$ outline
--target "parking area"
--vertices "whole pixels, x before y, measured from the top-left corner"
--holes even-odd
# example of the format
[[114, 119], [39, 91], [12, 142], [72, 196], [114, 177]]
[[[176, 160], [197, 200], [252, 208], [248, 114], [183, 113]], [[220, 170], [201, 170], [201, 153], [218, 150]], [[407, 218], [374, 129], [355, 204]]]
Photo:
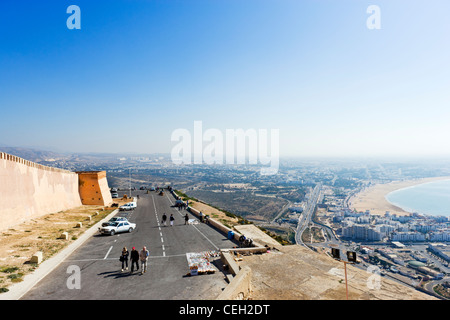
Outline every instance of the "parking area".
[[[172, 207], [174, 202], [169, 193], [160, 196], [157, 192], [136, 191], [134, 195], [139, 195], [136, 209], [128, 211], [120, 211], [117, 216], [126, 218], [131, 223], [136, 224], [136, 228], [131, 232], [117, 233], [111, 236], [97, 233], [79, 248], [25, 295], [21, 299], [48, 299], [52, 300], [69, 299], [195, 299], [213, 299], [227, 286], [220, 258], [212, 259], [217, 272], [190, 277], [186, 253], [217, 251], [224, 248], [231, 248], [236, 245], [224, 235], [205, 224], [185, 224], [184, 215], [188, 213], [189, 219], [197, 219], [186, 211]], [[130, 273], [130, 269], [122, 272], [119, 257], [124, 246], [130, 251], [133, 246], [140, 251], [144, 245], [150, 252], [147, 272], [143, 275], [139, 272]], [[168, 217], [174, 216], [173, 227], [169, 223], [163, 225], [162, 216], [165, 212]]]

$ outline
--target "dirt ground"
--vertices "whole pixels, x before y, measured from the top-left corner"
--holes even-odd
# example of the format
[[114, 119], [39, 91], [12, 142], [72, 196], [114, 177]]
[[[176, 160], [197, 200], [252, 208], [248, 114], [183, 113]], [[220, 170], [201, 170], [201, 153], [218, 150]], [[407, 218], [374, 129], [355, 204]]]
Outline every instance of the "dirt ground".
[[[37, 266], [30, 262], [31, 257], [38, 251], [43, 252], [43, 260], [48, 259], [74, 241], [90, 227], [107, 216], [107, 215], [117, 208], [100, 206], [85, 205], [68, 210], [48, 214], [17, 225], [0, 232], [0, 292], [6, 292], [8, 287], [13, 283], [22, 281], [22, 277], [29, 273], [33, 272]], [[114, 199], [119, 206], [130, 201], [126, 199]], [[60, 239], [62, 232], [67, 232], [69, 236], [69, 240]], [[81, 222], [81, 227], [77, 227], [77, 222]]]
[[225, 213], [215, 208], [200, 202], [193, 201], [189, 200], [189, 205], [214, 219], [217, 220], [228, 227], [230, 227], [234, 226], [238, 224], [238, 219], [236, 218], [227, 216]]

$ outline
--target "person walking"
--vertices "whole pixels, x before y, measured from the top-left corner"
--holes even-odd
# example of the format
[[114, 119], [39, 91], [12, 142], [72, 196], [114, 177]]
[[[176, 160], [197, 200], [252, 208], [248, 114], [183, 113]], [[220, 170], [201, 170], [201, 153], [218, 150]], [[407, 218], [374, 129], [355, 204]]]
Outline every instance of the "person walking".
[[141, 274], [145, 273], [147, 269], [147, 264], [149, 255], [149, 251], [147, 250], [145, 246], [144, 246], [142, 250], [141, 250], [139, 254], [139, 258], [141, 262]]
[[129, 253], [126, 247], [124, 247], [121, 254], [120, 259], [120, 260], [122, 263], [122, 268], [121, 270], [123, 273], [124, 269], [124, 267], [126, 267], [125, 269], [128, 270], [128, 261]]
[[129, 273], [133, 273], [134, 269], [134, 265], [136, 265], [136, 269], [138, 272], [139, 268], [139, 262], [138, 264], [139, 258], [139, 252], [133, 247], [130, 255], [131, 267], [131, 272]]
[[165, 226], [166, 224], [167, 217], [166, 213], [163, 213], [162, 220], [163, 225]]
[[171, 214], [169, 220], [170, 218], [170, 226], [173, 226], [174, 220], [175, 220], [173, 216], [173, 214]]
[[189, 218], [187, 212], [184, 218], [185, 220], [185, 225], [189, 224], [188, 223]]
[[200, 222], [203, 222], [203, 213], [204, 212], [200, 211]]

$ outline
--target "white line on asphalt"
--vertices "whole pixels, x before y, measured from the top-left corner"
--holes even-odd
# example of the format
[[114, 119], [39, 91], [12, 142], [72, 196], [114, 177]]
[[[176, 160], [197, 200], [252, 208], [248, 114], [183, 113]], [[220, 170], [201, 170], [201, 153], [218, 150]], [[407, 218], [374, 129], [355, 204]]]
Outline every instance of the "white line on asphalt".
[[[80, 262], [99, 261], [115, 261], [119, 259], [113, 258], [108, 258], [106, 259], [88, 259], [70, 260], [65, 260], [62, 262], [67, 262], [71, 263], [76, 262]], [[149, 259], [159, 258], [168, 257], [166, 258], [175, 257], [184, 257], [186, 256], [185, 252], [184, 254], [181, 254], [173, 255], [167, 256], [164, 252], [162, 256], [149, 256]]]
[[216, 250], [220, 250], [208, 237], [204, 234], [194, 225], [192, 225], [199, 233], [213, 245]]
[[104, 260], [107, 259], [108, 256], [113, 247], [114, 246], [111, 246], [106, 254], [104, 258]]
[[[152, 200], [155, 212], [156, 219], [159, 230], [160, 231], [161, 243], [164, 243], [163, 235], [162, 234], [158, 216], [156, 207], [153, 195], [152, 196]], [[163, 257], [165, 257], [166, 256], [165, 249], [164, 245], [162, 245]]]
[[[219, 250], [219, 248], [204, 234], [195, 226], [193, 225], [194, 228], [213, 245], [216, 250]], [[167, 194], [166, 195], [166, 196], [172, 205], [173, 205], [173, 203]], [[182, 217], [183, 215], [178, 211], [180, 210], [176, 210]]]

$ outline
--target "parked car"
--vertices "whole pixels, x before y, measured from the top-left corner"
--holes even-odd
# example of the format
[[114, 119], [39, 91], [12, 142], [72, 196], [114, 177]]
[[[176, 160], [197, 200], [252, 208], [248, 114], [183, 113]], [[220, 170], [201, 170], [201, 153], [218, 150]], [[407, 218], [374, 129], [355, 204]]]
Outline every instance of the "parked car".
[[111, 194], [112, 198], [118, 198], [119, 197], [118, 193], [113, 193]]
[[135, 209], [137, 206], [136, 202], [130, 202], [128, 203], [127, 203], [119, 207], [119, 210], [122, 211], [127, 211]]
[[114, 217], [112, 218], [106, 222], [104, 222], [102, 223], [102, 227], [104, 226], [108, 226], [108, 225], [116, 222], [120, 222], [124, 221], [128, 222], [127, 218], [123, 217]]
[[136, 228], [136, 224], [128, 222], [129, 221], [117, 221], [119, 222], [115, 222], [108, 224], [110, 225], [100, 227], [99, 230], [100, 233], [105, 234], [114, 235], [115, 233], [126, 232], [131, 232]]

